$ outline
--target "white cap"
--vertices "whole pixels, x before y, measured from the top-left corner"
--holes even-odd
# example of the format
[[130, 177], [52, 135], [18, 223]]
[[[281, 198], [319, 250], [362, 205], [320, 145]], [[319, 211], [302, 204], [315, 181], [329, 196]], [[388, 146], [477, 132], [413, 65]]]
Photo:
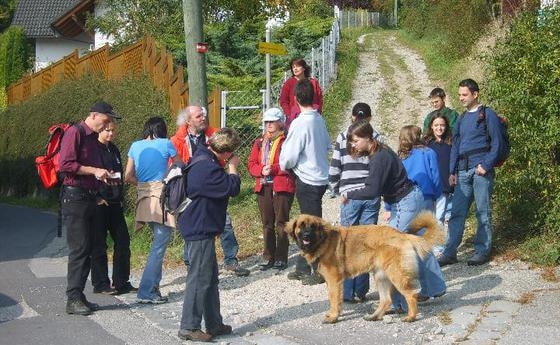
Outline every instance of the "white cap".
[[263, 115], [263, 121], [278, 121], [278, 120], [282, 121], [283, 124], [285, 120], [285, 118], [284, 113], [278, 108], [268, 108]]

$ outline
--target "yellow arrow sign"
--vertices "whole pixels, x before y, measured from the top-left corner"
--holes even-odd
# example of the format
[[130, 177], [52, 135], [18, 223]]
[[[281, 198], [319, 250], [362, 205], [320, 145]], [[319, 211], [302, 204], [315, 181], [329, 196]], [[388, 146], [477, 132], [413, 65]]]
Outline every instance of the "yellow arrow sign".
[[258, 52], [262, 54], [282, 55], [286, 55], [287, 53], [286, 48], [281, 44], [265, 42], [259, 42], [258, 48]]

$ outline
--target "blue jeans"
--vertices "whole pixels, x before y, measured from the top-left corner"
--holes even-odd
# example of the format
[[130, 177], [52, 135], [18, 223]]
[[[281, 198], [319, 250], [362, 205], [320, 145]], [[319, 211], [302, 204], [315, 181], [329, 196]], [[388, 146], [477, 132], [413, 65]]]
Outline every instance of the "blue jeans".
[[173, 229], [165, 225], [159, 223], [151, 222], [150, 225], [152, 229], [153, 233], [152, 247], [145, 266], [142, 276], [137, 295], [138, 298], [143, 299], [153, 299], [157, 297], [159, 286], [162, 276], [162, 266], [164, 257]]
[[[227, 212], [226, 215], [226, 220], [224, 230], [220, 236], [221, 244], [222, 249], [224, 254], [224, 265], [234, 265], [238, 263], [237, 256], [238, 251], [239, 247], [234, 231], [232, 224], [231, 218]], [[190, 266], [188, 248], [186, 244], [184, 247], [184, 262], [187, 267]]]
[[[446, 193], [442, 193], [442, 195], [436, 200], [435, 207], [435, 216], [443, 230], [444, 229], [445, 221], [449, 214], [449, 210], [451, 205], [450, 195]], [[436, 255], [442, 253], [444, 249], [444, 245], [436, 245], [433, 250]]]
[[[418, 187], [415, 187], [410, 193], [398, 202], [391, 205], [391, 217], [389, 221], [390, 226], [395, 228], [402, 232], [407, 232], [409, 225], [426, 204], [423, 196]], [[436, 259], [433, 253], [429, 253], [427, 257], [423, 260], [418, 257], [418, 275], [421, 289], [419, 294], [432, 297], [445, 292], [446, 287], [442, 272]], [[394, 308], [401, 308], [407, 312], [407, 304], [403, 296], [395, 289], [391, 296]], [[416, 233], [420, 236], [424, 234], [425, 228]]]
[[476, 254], [485, 256], [490, 254], [492, 242], [492, 220], [491, 199], [495, 176], [494, 169], [490, 170], [483, 176], [475, 175], [475, 168], [459, 171], [458, 177], [453, 196], [451, 214], [448, 225], [449, 236], [444, 250], [443, 255], [450, 257], [456, 256], [458, 248], [462, 240], [465, 222], [469, 212], [470, 206], [474, 198], [476, 205], [476, 215], [478, 224], [474, 244]]
[[[341, 205], [340, 220], [342, 226], [377, 224], [380, 206], [380, 199], [378, 198], [371, 200], [357, 200], [349, 199], [347, 203]], [[344, 280], [344, 285], [343, 300], [352, 300], [354, 295], [361, 299], [364, 298], [369, 290], [369, 274], [365, 273], [354, 278]]]

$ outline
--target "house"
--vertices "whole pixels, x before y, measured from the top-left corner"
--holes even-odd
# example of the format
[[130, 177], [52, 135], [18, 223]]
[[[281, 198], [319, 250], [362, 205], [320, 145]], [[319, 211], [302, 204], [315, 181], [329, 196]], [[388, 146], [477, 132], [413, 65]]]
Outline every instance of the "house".
[[11, 25], [17, 25], [23, 27], [27, 37], [34, 44], [35, 56], [34, 71], [37, 71], [62, 58], [77, 49], [81, 55], [98, 48], [107, 43], [112, 43], [111, 39], [98, 32], [91, 32], [86, 27], [86, 19], [88, 15], [100, 16], [104, 11], [103, 6], [98, 5], [99, 1], [91, 0], [19, 0]]

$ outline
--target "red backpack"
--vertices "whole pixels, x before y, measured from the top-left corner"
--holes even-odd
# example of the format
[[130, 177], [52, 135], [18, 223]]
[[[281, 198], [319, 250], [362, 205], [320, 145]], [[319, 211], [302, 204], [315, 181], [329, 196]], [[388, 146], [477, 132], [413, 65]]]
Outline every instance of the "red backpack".
[[[59, 181], [58, 173], [60, 168], [59, 163], [59, 155], [62, 139], [67, 129], [74, 125], [71, 123], [63, 123], [59, 124], [53, 125], [49, 128], [49, 137], [45, 149], [45, 154], [35, 158], [35, 163], [37, 167], [38, 173], [45, 188], [49, 189], [56, 185]], [[77, 125], [76, 126], [79, 130], [81, 138], [85, 135], [83, 128]], [[82, 141], [80, 139], [80, 147]]]

